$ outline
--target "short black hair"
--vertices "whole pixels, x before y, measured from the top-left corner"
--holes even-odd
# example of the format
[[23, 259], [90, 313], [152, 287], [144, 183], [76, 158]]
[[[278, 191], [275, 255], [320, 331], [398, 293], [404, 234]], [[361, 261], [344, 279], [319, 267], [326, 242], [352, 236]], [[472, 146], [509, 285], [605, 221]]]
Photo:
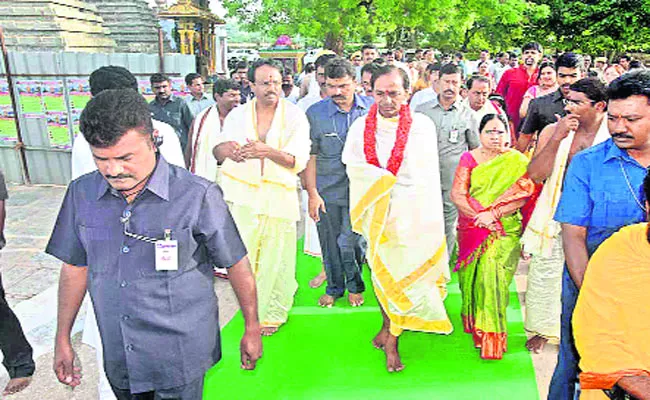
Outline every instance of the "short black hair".
[[429, 63], [425, 69], [425, 71], [429, 72], [429, 73], [437, 71], [440, 71], [442, 66], [438, 63]]
[[325, 78], [336, 79], [343, 78], [347, 76], [354, 80], [356, 79], [356, 72], [354, 66], [348, 61], [340, 57], [337, 57], [330, 60], [325, 66]]
[[371, 82], [371, 86], [374, 91], [374, 86], [377, 79], [382, 76], [391, 74], [396, 71], [398, 72], [401, 77], [403, 81], [403, 88], [408, 92], [410, 87], [410, 83], [408, 75], [404, 70], [398, 67], [391, 65], [383, 65], [378, 68], [372, 75]]
[[373, 50], [377, 51], [377, 47], [371, 44], [365, 44], [361, 47], [361, 51], [362, 55], [365, 50]]
[[307, 75], [308, 74], [315, 71], [315, 66], [313, 62], [308, 62], [304, 67], [304, 71]]
[[650, 71], [646, 70], [633, 70], [617, 78], [609, 84], [607, 93], [610, 100], [616, 100], [625, 99], [635, 95], [645, 96], [650, 103]]
[[479, 75], [472, 75], [467, 81], [467, 87], [470, 91], [471, 90], [474, 82], [483, 82], [488, 84], [488, 86], [491, 86], [491, 82], [489, 78], [485, 76]]
[[598, 102], [602, 101], [607, 102], [608, 98], [606, 85], [600, 79], [596, 78], [584, 78], [577, 81], [570, 85], [570, 90], [582, 93], [584, 93], [587, 98], [594, 102]]
[[485, 115], [484, 115], [480, 122], [479, 127], [479, 134], [481, 133], [489, 121], [496, 119], [497, 119], [503, 123], [505, 127], [507, 132], [509, 132], [509, 125], [507, 120], [505, 116], [501, 114], [489, 113]]
[[441, 78], [444, 75], [459, 74], [463, 77], [463, 70], [460, 66], [450, 63], [443, 65], [440, 70], [440, 74]]
[[361, 75], [363, 75], [365, 73], [369, 73], [372, 75], [374, 75], [375, 71], [379, 70], [382, 67], [378, 64], [373, 62], [365, 65], [361, 68]]
[[555, 64], [551, 61], [545, 61], [541, 63], [538, 68], [538, 79], [542, 78], [541, 77], [542, 70], [549, 67], [553, 69], [554, 70], [556, 70], [556, 68]]
[[223, 94], [230, 90], [240, 91], [242, 86], [238, 82], [233, 79], [218, 79], [213, 86], [213, 95], [218, 94], [219, 96], [223, 96]]
[[645, 69], [645, 67], [641, 61], [639, 60], [631, 60], [629, 64], [629, 66], [630, 70], [635, 69]]
[[153, 127], [149, 107], [143, 96], [136, 91], [129, 89], [111, 89], [103, 91], [89, 101], [80, 117], [80, 129], [84, 137], [91, 147], [106, 148], [113, 146], [129, 131], [134, 129], [146, 135], [153, 136]]
[[510, 52], [508, 53], [509, 57], [510, 58], [518, 58], [518, 55], [514, 52]]
[[89, 82], [91, 94], [95, 96], [105, 90], [112, 89], [132, 89], [136, 91], [138, 90], [138, 82], [134, 75], [124, 67], [118, 66], [103, 66], [92, 72], [89, 78]]
[[253, 62], [252, 66], [248, 69], [247, 74], [247, 79], [251, 82], [255, 82], [255, 74], [257, 69], [263, 66], [269, 66], [274, 68], [278, 70], [282, 77], [284, 73], [284, 68], [281, 62], [274, 59], [260, 58]]
[[464, 56], [462, 53], [458, 52], [456, 54], [455, 52], [455, 57], [456, 57], [461, 60], [465, 57]]
[[560, 67], [570, 68], [572, 69], [577, 68], [582, 71], [584, 70], [584, 64], [583, 57], [577, 53], [569, 52], [565, 52], [558, 57], [555, 64], [556, 66], [556, 70], [559, 70]]
[[237, 70], [244, 69], [248, 70], [249, 66], [249, 65], [247, 61], [240, 61], [235, 64], [235, 66], [234, 71], [236, 72]]
[[151, 74], [150, 81], [151, 85], [152, 85], [156, 83], [167, 82], [171, 82], [170, 78], [168, 76], [161, 73], [156, 73], [152, 75]]
[[619, 57], [619, 62], [621, 59], [625, 59], [631, 62], [632, 58], [629, 54], [624, 54]]
[[201, 75], [196, 73], [190, 73], [185, 76], [185, 82], [188, 86], [192, 84], [195, 79], [200, 78], [201, 78]]
[[528, 42], [530, 43], [526, 43], [522, 48], [522, 53], [528, 50], [535, 50], [540, 53], [543, 53], [543, 47], [537, 42]]
[[320, 68], [318, 67], [322, 67], [324, 68], [329, 61], [337, 57], [335, 54], [327, 53], [328, 54], [323, 54], [321, 55], [316, 59], [314, 64], [316, 69]]

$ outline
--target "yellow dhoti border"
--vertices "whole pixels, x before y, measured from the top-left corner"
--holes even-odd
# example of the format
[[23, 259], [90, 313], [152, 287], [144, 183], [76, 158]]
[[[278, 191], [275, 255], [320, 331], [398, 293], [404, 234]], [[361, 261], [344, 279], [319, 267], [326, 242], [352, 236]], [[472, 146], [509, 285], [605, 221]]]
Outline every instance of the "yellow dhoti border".
[[448, 281], [448, 259], [444, 235], [439, 221], [426, 215], [428, 211], [419, 205], [412, 188], [404, 188], [397, 185], [397, 178], [385, 170], [372, 166], [348, 165], [347, 171], [350, 179], [351, 220], [354, 231], [364, 236], [368, 242], [367, 259], [372, 271], [372, 279], [377, 298], [390, 320], [390, 333], [397, 337], [405, 330], [410, 330], [448, 334], [454, 329], [448, 318], [443, 302], [446, 291], [445, 286]]

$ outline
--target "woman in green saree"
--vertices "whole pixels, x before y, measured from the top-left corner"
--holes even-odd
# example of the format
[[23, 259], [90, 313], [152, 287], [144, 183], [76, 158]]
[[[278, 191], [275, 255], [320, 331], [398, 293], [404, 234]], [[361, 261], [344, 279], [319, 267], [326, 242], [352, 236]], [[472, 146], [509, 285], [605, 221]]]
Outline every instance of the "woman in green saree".
[[465, 332], [472, 334], [475, 346], [480, 349], [482, 359], [501, 359], [507, 348], [507, 331], [506, 312], [509, 296], [509, 288], [518, 264], [520, 253], [520, 237], [523, 230], [520, 209], [534, 192], [534, 182], [525, 175], [529, 160], [521, 153], [508, 147], [510, 138], [507, 121], [502, 115], [486, 114], [479, 124], [481, 147], [463, 154], [456, 172], [451, 198], [459, 211], [458, 236], [458, 259], [456, 264], [462, 296], [462, 315]]

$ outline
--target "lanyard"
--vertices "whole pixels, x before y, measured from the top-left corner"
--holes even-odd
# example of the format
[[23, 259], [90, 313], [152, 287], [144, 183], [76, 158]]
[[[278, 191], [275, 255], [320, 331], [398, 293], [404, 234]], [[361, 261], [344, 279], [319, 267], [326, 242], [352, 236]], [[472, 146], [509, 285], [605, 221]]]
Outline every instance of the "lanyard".
[[623, 175], [627, 184], [629, 190], [638, 206], [645, 212], [647, 212], [646, 208], [638, 198], [632, 186], [625, 169], [622, 161], [619, 157], [619, 164]]

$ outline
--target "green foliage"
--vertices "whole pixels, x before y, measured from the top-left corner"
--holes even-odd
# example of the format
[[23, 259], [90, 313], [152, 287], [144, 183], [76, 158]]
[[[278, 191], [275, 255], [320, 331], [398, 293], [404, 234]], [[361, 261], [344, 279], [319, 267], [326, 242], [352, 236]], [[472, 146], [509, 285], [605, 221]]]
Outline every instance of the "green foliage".
[[562, 0], [535, 0], [541, 4], [549, 6], [551, 10], [549, 18], [539, 25], [536, 34], [541, 37], [546, 39], [546, 44], [555, 47], [559, 50], [573, 50], [594, 53], [606, 53], [648, 49], [650, 40], [650, 28], [647, 23], [650, 19], [650, 0], [590, 0], [586, 1]]
[[436, 0], [224, 0], [222, 4], [240, 21], [242, 30], [260, 32], [270, 38], [285, 34], [302, 39], [308, 45], [325, 46], [339, 52], [350, 42], [386, 41], [388, 47], [399, 45], [411, 48], [429, 46], [445, 51], [461, 50], [472, 54], [483, 48], [493, 51], [510, 49], [530, 40], [535, 40], [550, 48], [561, 50], [576, 50], [595, 53], [606, 51], [618, 52], [647, 49], [650, 45], [650, 0]]

